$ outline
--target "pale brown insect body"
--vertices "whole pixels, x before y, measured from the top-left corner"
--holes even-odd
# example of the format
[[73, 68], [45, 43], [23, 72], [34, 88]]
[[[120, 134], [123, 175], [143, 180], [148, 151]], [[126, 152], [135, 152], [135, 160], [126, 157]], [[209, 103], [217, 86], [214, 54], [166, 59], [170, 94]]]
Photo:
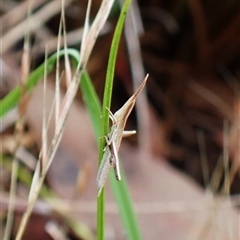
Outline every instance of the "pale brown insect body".
[[109, 171], [114, 166], [115, 175], [117, 180], [121, 180], [120, 170], [119, 167], [118, 152], [123, 137], [126, 137], [136, 133], [136, 131], [124, 131], [125, 126], [128, 118], [135, 104], [137, 96], [141, 92], [145, 85], [148, 78], [148, 73], [144, 80], [138, 89], [128, 100], [114, 115], [109, 111], [109, 116], [112, 121], [112, 126], [110, 132], [106, 137], [106, 145], [101, 163], [98, 171], [97, 178], [98, 196], [100, 195], [101, 191], [104, 186], [106, 182]]

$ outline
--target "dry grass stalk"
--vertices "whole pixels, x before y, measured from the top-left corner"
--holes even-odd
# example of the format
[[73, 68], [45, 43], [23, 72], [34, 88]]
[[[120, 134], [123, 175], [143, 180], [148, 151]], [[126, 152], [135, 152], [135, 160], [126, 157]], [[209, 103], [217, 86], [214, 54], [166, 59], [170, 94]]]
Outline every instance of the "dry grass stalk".
[[[24, 49], [22, 57], [21, 68], [21, 78], [20, 82], [21, 92], [20, 100], [18, 108], [18, 119], [15, 126], [15, 131], [14, 135], [15, 139], [15, 145], [13, 150], [13, 154], [14, 158], [13, 159], [11, 175], [10, 194], [8, 209], [7, 220], [3, 239], [6, 240], [10, 239], [12, 227], [13, 225], [14, 204], [16, 199], [17, 181], [17, 176], [19, 164], [19, 160], [17, 157], [17, 152], [21, 145], [21, 137], [24, 131], [24, 125], [25, 121], [24, 117], [27, 104], [28, 100], [25, 87], [26, 87], [26, 79], [28, 78], [29, 72], [29, 37], [29, 33], [27, 33], [24, 44]], [[30, 16], [31, 8], [29, 8], [29, 9], [29, 13], [28, 13]]]
[[[106, 21], [110, 11], [112, 7], [113, 1], [104, 0], [101, 5], [96, 17], [92, 25], [89, 30], [86, 27], [86, 31], [84, 28], [83, 39], [81, 49], [81, 57], [75, 73], [71, 80], [62, 103], [60, 104], [56, 98], [56, 106], [59, 106], [59, 111], [56, 115], [56, 123], [55, 132], [49, 148], [47, 152], [46, 161], [46, 166], [40, 166], [40, 162], [38, 162], [34, 175], [35, 179], [32, 184], [30, 193], [29, 197], [29, 201], [27, 209], [22, 218], [16, 238], [16, 240], [20, 240], [26, 227], [28, 220], [33, 209], [34, 204], [36, 201], [40, 190], [45, 178], [47, 172], [49, 168], [52, 163], [54, 157], [63, 133], [65, 123], [68, 113], [77, 91], [81, 75], [85, 67], [97, 38], [102, 28]], [[90, 8], [90, 2], [88, 8], [86, 19], [86, 26], [88, 23], [88, 16]], [[70, 76], [69, 72], [66, 76]], [[62, 8], [62, 13], [64, 12]], [[56, 81], [59, 82], [59, 79]]]

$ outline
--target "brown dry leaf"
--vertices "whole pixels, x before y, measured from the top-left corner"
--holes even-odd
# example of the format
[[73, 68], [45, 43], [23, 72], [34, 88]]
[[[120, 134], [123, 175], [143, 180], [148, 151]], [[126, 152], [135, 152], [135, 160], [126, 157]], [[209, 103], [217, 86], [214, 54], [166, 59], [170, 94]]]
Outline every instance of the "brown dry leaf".
[[[93, 136], [93, 132], [88, 115], [84, 107], [79, 104], [73, 104], [70, 111], [69, 118], [67, 119], [66, 126], [61, 143], [57, 151], [53, 164], [50, 169], [48, 175], [48, 179], [54, 191], [55, 191], [65, 198], [73, 195], [77, 178], [78, 172], [83, 166], [85, 162], [91, 162], [97, 164], [97, 147]], [[42, 101], [43, 97], [42, 86], [40, 83], [34, 91], [32, 98], [27, 111], [27, 119], [38, 140], [38, 144], [41, 144], [42, 114], [43, 105]], [[47, 117], [50, 111], [54, 95], [54, 87], [49, 83], [47, 87], [46, 99]], [[49, 130], [49, 140], [53, 134], [54, 124], [51, 120]]]
[[[175, 170], [165, 163], [160, 161], [150, 156], [139, 156], [138, 149], [123, 145], [120, 150], [120, 158], [123, 163], [131, 193], [143, 236], [143, 239], [159, 239], [160, 235], [164, 240], [179, 239], [187, 239], [188, 236], [194, 236], [190, 239], [195, 239], [206, 231], [206, 235], [203, 239], [214, 239], [216, 231], [227, 239], [229, 227], [226, 223], [231, 222], [231, 227], [236, 237], [238, 233], [238, 215], [226, 202], [218, 203], [214, 200], [209, 199], [202, 189], [198, 186], [189, 178]], [[87, 161], [92, 165], [91, 174], [86, 191], [81, 196], [79, 203], [79, 207], [84, 201], [95, 206], [97, 193], [96, 184], [97, 162], [97, 151], [88, 117], [84, 109], [76, 104], [74, 104], [67, 123], [64, 135], [55, 159], [48, 175], [52, 188], [64, 197], [72, 197], [75, 189], [78, 170]], [[107, 183], [106, 224], [106, 234], [111, 237], [106, 239], [114, 239], [125, 238], [119, 216], [108, 184]], [[38, 132], [40, 141], [41, 121], [41, 107], [39, 99], [41, 99], [41, 87], [37, 87], [28, 111], [28, 117], [32, 127]], [[74, 206], [72, 211], [75, 216], [82, 220], [89, 226], [95, 229], [95, 223], [96, 213], [90, 206], [78, 211]], [[47, 96], [51, 99], [49, 96], [53, 94], [53, 90], [49, 84]], [[209, 221], [212, 216], [214, 220], [210, 230], [208, 232]], [[147, 161], [142, 161], [141, 158], [147, 158]], [[214, 210], [216, 214], [217, 219], [214, 218]]]

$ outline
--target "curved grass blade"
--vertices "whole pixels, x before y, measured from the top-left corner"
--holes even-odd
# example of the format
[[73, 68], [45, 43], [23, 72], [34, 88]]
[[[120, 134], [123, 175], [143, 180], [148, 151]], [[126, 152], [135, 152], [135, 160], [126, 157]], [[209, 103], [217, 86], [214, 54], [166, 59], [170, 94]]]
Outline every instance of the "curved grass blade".
[[[51, 56], [51, 57], [47, 59], [47, 63], [43, 63], [36, 69], [30, 74], [27, 80], [26, 89], [29, 93], [33, 89], [38, 82], [44, 77], [44, 70], [47, 74], [52, 71], [55, 65], [55, 63], [57, 59], [57, 53], [56, 53]], [[0, 118], [4, 116], [4, 115], [18, 104], [20, 97], [20, 89], [21, 88], [17, 87], [13, 90], [6, 96], [0, 101]], [[77, 50], [73, 49], [68, 49], [68, 53], [71, 57], [77, 61], [79, 60], [79, 53]], [[59, 57], [64, 56], [64, 50], [62, 50], [58, 53]], [[44, 68], [46, 64], [47, 68]]]

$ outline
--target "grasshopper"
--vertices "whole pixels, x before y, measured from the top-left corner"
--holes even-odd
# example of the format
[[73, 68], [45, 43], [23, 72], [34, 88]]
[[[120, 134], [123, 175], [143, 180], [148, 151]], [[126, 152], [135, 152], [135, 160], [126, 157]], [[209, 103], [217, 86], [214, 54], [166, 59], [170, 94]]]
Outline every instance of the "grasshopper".
[[128, 118], [135, 104], [137, 96], [141, 92], [145, 85], [149, 75], [147, 74], [145, 78], [137, 90], [127, 101], [114, 115], [108, 108], [110, 118], [112, 122], [111, 130], [107, 136], [105, 136], [106, 141], [106, 145], [104, 149], [104, 153], [98, 172], [97, 177], [98, 197], [101, 193], [103, 187], [104, 187], [109, 172], [112, 167], [114, 168], [116, 180], [120, 181], [121, 179], [120, 170], [119, 165], [118, 152], [123, 137], [127, 137], [137, 132], [135, 130], [131, 131], [124, 131], [125, 126]]

